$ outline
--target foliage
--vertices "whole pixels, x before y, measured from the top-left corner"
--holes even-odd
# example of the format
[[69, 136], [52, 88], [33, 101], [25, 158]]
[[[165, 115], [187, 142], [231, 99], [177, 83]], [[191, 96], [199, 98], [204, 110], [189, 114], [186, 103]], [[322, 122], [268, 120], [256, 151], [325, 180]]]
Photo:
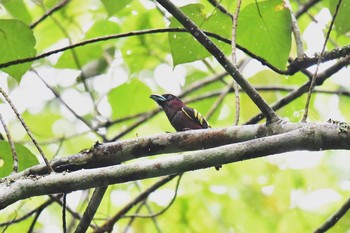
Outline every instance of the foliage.
[[[44, 1], [0, 0], [0, 65], [1, 89], [6, 91], [49, 159], [66, 157], [92, 147], [96, 141], [102, 142], [139, 137], [174, 131], [163, 113], [157, 114], [158, 106], [148, 97], [152, 93], [172, 93], [178, 95], [205, 116], [213, 109], [213, 114], [207, 118], [213, 128], [233, 126], [236, 105], [233, 90], [224, 91], [232, 84], [232, 76], [219, 77], [225, 70], [201, 44], [185, 30], [182, 24], [157, 3], [152, 1], [72, 0], [52, 0]], [[219, 172], [213, 168], [184, 174], [177, 191], [177, 198], [167, 211], [156, 218], [136, 218], [130, 226], [133, 232], [307, 232], [316, 230], [347, 200], [350, 193], [349, 157], [346, 151], [307, 152], [296, 151], [289, 153], [225, 165]], [[292, 72], [290, 64], [298, 55], [291, 27], [293, 21], [286, 1], [278, 0], [264, 1], [248, 0], [242, 2], [237, 27], [238, 66], [245, 79], [256, 88], [270, 106], [276, 105], [276, 113], [286, 121], [299, 122], [304, 112], [307, 88], [317, 61], [315, 52], [320, 53], [338, 1], [289, 1], [296, 16], [306, 54], [299, 64], [307, 64], [307, 58], [315, 58], [312, 63]], [[349, 121], [349, 115], [348, 61], [328, 76], [323, 71], [350, 56], [346, 46], [350, 43], [349, 13], [350, 0], [343, 0], [325, 49], [335, 56], [327, 63], [322, 61], [319, 73], [326, 75], [322, 82], [318, 82], [309, 107], [309, 121], [325, 122], [330, 118]], [[193, 4], [177, 5], [231, 60], [232, 19], [237, 1], [218, 1], [229, 14], [205, 0], [200, 0]], [[107, 218], [115, 214], [143, 190], [155, 183], [155, 178], [140, 182], [114, 185], [109, 186], [92, 224], [103, 225]], [[0, 106], [0, 113], [4, 117], [19, 156], [19, 170], [30, 167], [38, 162], [39, 153], [4, 100]], [[56, 203], [49, 205], [37, 220], [33, 213], [27, 220], [8, 226], [0, 225], [4, 232], [26, 232], [33, 221], [35, 232], [61, 231], [61, 206]], [[139, 214], [152, 214], [164, 209], [174, 195], [175, 180], [152, 193], [147, 200], [148, 207], [142, 207]], [[0, 224], [19, 218], [48, 200], [48, 197], [34, 197], [1, 210]], [[260, 111], [245, 92], [240, 92], [240, 124], [265, 122], [254, 118]], [[67, 205], [82, 216], [92, 192], [84, 190], [68, 194]], [[11, 172], [13, 159], [8, 141], [0, 141], [0, 176], [5, 177]], [[334, 232], [344, 232], [350, 229], [348, 214], [333, 228]], [[131, 218], [124, 217], [114, 227], [114, 232], [124, 232]], [[74, 226], [79, 222], [67, 211], [67, 221]], [[137, 206], [126, 214], [137, 213]], [[314, 18], [330, 20], [317, 23]], [[305, 11], [301, 10], [313, 2]], [[346, 51], [344, 56], [338, 51]]]

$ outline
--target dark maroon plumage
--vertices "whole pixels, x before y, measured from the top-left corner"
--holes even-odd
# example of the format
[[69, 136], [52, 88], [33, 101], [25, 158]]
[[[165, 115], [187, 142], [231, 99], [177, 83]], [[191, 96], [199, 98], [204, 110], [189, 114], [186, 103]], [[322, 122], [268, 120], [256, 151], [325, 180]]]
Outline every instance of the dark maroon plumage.
[[[166, 114], [170, 122], [176, 131], [183, 131], [193, 129], [200, 129], [211, 128], [203, 116], [196, 110], [192, 108], [188, 107], [177, 97], [171, 94], [164, 94], [162, 95], [151, 95], [150, 98], [157, 102], [162, 108]], [[221, 166], [215, 166], [216, 170], [220, 170]]]
[[162, 95], [151, 95], [150, 97], [160, 105], [166, 114], [170, 122], [176, 131], [183, 131], [193, 129], [203, 129], [211, 127], [200, 113], [194, 109], [186, 106], [179, 98], [171, 94], [164, 94]]

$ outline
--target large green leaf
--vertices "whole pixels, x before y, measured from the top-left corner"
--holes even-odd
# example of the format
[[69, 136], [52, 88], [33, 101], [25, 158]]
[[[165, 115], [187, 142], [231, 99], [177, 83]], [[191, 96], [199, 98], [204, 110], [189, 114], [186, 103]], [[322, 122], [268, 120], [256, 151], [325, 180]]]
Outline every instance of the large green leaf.
[[[349, 25], [350, 19], [349, 15], [350, 9], [350, 2], [349, 0], [345, 0], [341, 3], [335, 22], [335, 29], [337, 33], [338, 37], [339, 36], [348, 32], [350, 32], [350, 23]], [[329, 11], [330, 9], [332, 15], [334, 15], [338, 1], [332, 0], [331, 0], [329, 2]]]
[[151, 92], [150, 88], [143, 83], [137, 79], [133, 79], [129, 82], [121, 85], [111, 90], [108, 95], [108, 100], [111, 105], [112, 109], [112, 118], [118, 118], [127, 116], [142, 112], [147, 111], [155, 107], [155, 103], [149, 98]]
[[[19, 20], [9, 19], [2, 19], [0, 22], [0, 63], [5, 63], [9, 61], [17, 60], [23, 58], [31, 57], [36, 55], [35, 45], [36, 41], [30, 28], [26, 24]], [[32, 62], [29, 62], [1, 69], [19, 81], [24, 73], [30, 68]]]
[[[169, 42], [173, 59], [174, 66], [180, 64], [194, 61], [203, 59], [211, 55], [191, 34], [187, 33], [169, 33]], [[180, 8], [184, 13], [203, 30], [212, 32], [217, 34], [223, 37], [230, 38], [232, 23], [229, 17], [219, 11], [215, 11], [212, 15], [211, 13], [208, 17], [203, 13], [203, 5], [199, 4], [190, 4]], [[171, 22], [169, 27], [174, 28], [179, 27], [184, 28], [175, 18], [171, 18]], [[213, 41], [222, 49], [224, 48], [225, 44], [216, 40]], [[226, 49], [230, 47], [229, 45], [226, 45]]]
[[[8, 175], [12, 172], [13, 168], [13, 156], [11, 151], [10, 144], [6, 141], [0, 140], [0, 178], [4, 177]], [[15, 148], [18, 156], [18, 170], [21, 171], [32, 166], [39, 163], [38, 162], [38, 161], [34, 154], [31, 153], [27, 148], [20, 144], [15, 144]]]
[[281, 0], [271, 0], [247, 5], [241, 12], [238, 19], [237, 38], [237, 43], [246, 48], [253, 53], [265, 59], [278, 68], [283, 69], [285, 68], [291, 47], [291, 20], [289, 11]]

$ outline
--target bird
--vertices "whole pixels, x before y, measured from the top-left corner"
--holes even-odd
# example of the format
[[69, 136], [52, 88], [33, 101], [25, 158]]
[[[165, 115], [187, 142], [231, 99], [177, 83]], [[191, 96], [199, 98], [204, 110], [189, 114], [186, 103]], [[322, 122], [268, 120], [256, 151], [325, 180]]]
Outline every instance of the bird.
[[196, 110], [192, 108], [186, 106], [177, 96], [171, 94], [167, 94], [159, 95], [153, 94], [149, 97], [152, 99], [163, 109], [169, 121], [176, 131], [184, 131], [194, 129], [203, 129], [210, 128], [210, 126], [204, 117]]
[[[202, 129], [211, 128], [209, 124], [205, 118], [196, 110], [192, 108], [185, 105], [181, 99], [174, 95], [170, 94], [156, 95], [158, 94], [153, 94], [149, 96], [163, 109], [169, 121], [174, 128], [177, 132], [181, 131], [185, 131], [195, 129]], [[215, 166], [216, 170], [220, 170], [221, 166]]]

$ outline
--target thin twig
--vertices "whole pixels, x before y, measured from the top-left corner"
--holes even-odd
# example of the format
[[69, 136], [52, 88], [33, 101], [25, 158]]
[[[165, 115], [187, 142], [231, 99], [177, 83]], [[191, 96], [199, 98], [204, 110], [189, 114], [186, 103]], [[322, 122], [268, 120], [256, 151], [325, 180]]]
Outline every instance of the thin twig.
[[11, 225], [12, 222], [16, 220], [15, 219], [17, 215], [17, 213], [15, 213], [15, 216], [14, 216], [12, 221], [8, 222], [8, 224], [6, 224], [2, 231], [2, 233], [5, 233], [10, 225]]
[[[54, 202], [54, 199], [50, 199], [44, 202], [44, 203], [40, 205], [36, 208], [23, 215], [23, 216], [17, 219], [15, 217], [13, 220], [6, 222], [0, 223], [0, 227], [6, 226], [9, 225], [16, 223], [18, 223], [27, 219], [33, 215], [34, 214], [40, 212], [44, 209], [50, 205]], [[60, 198], [62, 194], [60, 194], [56, 197], [59, 198]]]
[[163, 178], [157, 182], [140, 194], [133, 200], [125, 206], [116, 214], [107, 221], [99, 228], [94, 231], [94, 233], [99, 233], [112, 230], [114, 224], [121, 218], [135, 205], [140, 202], [141, 202], [146, 199], [149, 195], [160, 187], [167, 183], [177, 176], [176, 174], [174, 175], [170, 175]]
[[[80, 77], [83, 84], [85, 90], [88, 94], [92, 102], [94, 109], [95, 112], [99, 115], [101, 115], [96, 105], [95, 100], [90, 88], [89, 87], [86, 80], [86, 76], [83, 69], [75, 49], [71, 49], [71, 53], [74, 61], [77, 67], [81, 72]], [[73, 43], [73, 42], [70, 37], [66, 30], [61, 24], [61, 23], [52, 16], [50, 16], [51, 18], [61, 31], [68, 40], [69, 44], [72, 45]]]
[[311, 82], [307, 98], [305, 108], [303, 117], [301, 121], [304, 122], [306, 122], [308, 116], [308, 112], [311, 99], [312, 92], [314, 88], [318, 71], [324, 52], [332, 29], [342, 1], [343, 0], [338, 0], [338, 3], [336, 7], [335, 11], [333, 15], [332, 20], [327, 33], [319, 58], [317, 62], [316, 69], [312, 79]]
[[7, 126], [6, 123], [3, 118], [1, 112], [0, 115], [0, 120], [7, 137], [8, 141], [10, 145], [11, 150], [13, 158], [13, 172], [16, 173], [18, 172], [18, 156], [16, 151], [15, 146]]
[[296, 47], [297, 51], [297, 59], [301, 60], [304, 56], [304, 52], [302, 40], [300, 31], [296, 17], [294, 13], [290, 4], [289, 0], [288, 0], [283, 1], [287, 4], [287, 7], [290, 13], [291, 17], [292, 30], [295, 40]]
[[29, 26], [31, 27], [29, 28], [33, 29], [40, 23], [46, 19], [47, 17], [51, 15], [55, 12], [62, 8], [68, 3], [69, 3], [70, 0], [64, 0], [49, 10], [40, 18]]
[[[237, 66], [237, 60], [236, 47], [237, 49], [236, 42], [236, 35], [238, 22], [238, 18], [240, 10], [241, 4], [241, 0], [238, 0], [237, 3], [236, 9], [232, 19], [233, 19], [232, 34], [232, 40], [231, 44], [232, 48], [232, 61], [234, 66]], [[240, 116], [240, 101], [239, 90], [239, 86], [236, 81], [233, 81], [233, 85], [235, 96], [235, 116], [234, 125], [238, 125]], [[228, 92], [230, 87], [227, 87], [225, 91], [226, 92], [225, 96]], [[223, 95], [224, 97], [224, 92]]]
[[67, 196], [67, 193], [63, 193], [62, 209], [62, 223], [63, 233], [67, 233], [66, 215], [66, 210], [67, 204], [66, 200]]
[[295, 14], [295, 17], [298, 18], [305, 13], [312, 7], [316, 4], [322, 0], [309, 0], [309, 1], [302, 5], [303, 6], [299, 9], [298, 10]]
[[26, 124], [21, 116], [12, 102], [4, 90], [0, 87], [0, 92], [8, 103], [16, 115], [18, 119], [21, 123], [23, 127], [32, 141], [35, 147], [36, 147], [45, 163], [47, 167], [50, 172], [53, 172], [53, 170], [44, 154], [44, 152], [43, 151], [34, 137]]
[[[74, 211], [68, 206], [66, 206], [66, 210], [71, 214], [73, 218], [80, 220], [82, 218], [80, 214]], [[60, 199], [60, 198], [62, 195], [61, 193], [61, 196], [48, 195], [51, 199], [52, 200], [59, 204], [61, 206], [63, 206], [63, 202]], [[90, 224], [90, 227], [94, 229], [96, 229], [96, 227], [94, 225]]]
[[[126, 225], [126, 226], [122, 232], [125, 233], [129, 233], [129, 230], [132, 224], [136, 218], [137, 217], [132, 218], [134, 217], [130, 218], [127, 224]], [[147, 201], [147, 199], [146, 199], [142, 201], [136, 209], [135, 212], [135, 214], [139, 213], [144, 205]], [[157, 230], [159, 229], [157, 228], [156, 228]]]
[[[211, 117], [218, 108], [223, 101], [226, 96], [232, 89], [233, 88], [236, 97], [236, 92], [238, 91], [239, 93], [239, 87], [238, 89], [234, 87], [233, 86], [233, 82], [235, 81], [231, 81], [224, 90], [222, 90], [218, 98], [209, 110], [207, 114], [206, 115], [206, 119], [209, 121]], [[237, 109], [236, 110], [237, 112]]]
[[341, 207], [341, 208], [334, 213], [325, 223], [316, 230], [315, 231], [314, 233], [323, 233], [327, 231], [335, 225], [346, 213], [350, 208], [350, 197]]
[[59, 101], [72, 113], [75, 117], [81, 121], [92, 130], [96, 132], [96, 131], [90, 123], [85, 119], [77, 114], [66, 102], [62, 99], [60, 94], [44, 80], [41, 76], [36, 70], [32, 69], [32, 70], [36, 75], [45, 85]]
[[168, 210], [172, 205], [176, 199], [180, 182], [181, 178], [182, 178], [182, 174], [180, 174], [176, 184], [174, 195], [173, 197], [166, 207], [160, 211], [156, 213], [149, 215], [142, 215], [138, 214], [128, 215], [123, 216], [123, 218], [135, 218], [133, 217], [142, 218], [153, 218], [158, 216], [162, 214]]
[[208, 0], [209, 4], [210, 2], [214, 7], [218, 9], [223, 13], [231, 17], [232, 18], [233, 18], [232, 14], [220, 4], [222, 0], [219, 2], [218, 2], [215, 0]]
[[39, 217], [44, 209], [45, 208], [41, 208], [37, 210], [35, 214], [34, 219], [33, 219], [31, 224], [27, 232], [28, 233], [30, 233], [34, 231], [34, 228], [36, 224]]
[[[153, 215], [153, 211], [150, 205], [148, 203], [146, 198], [144, 201], [145, 202], [142, 202], [140, 206], [145, 206], [148, 211], [150, 215]], [[157, 230], [158, 233], [161, 233], [162, 232], [158, 223], [156, 217], [153, 217], [151, 218], [154, 225]], [[142, 192], [141, 187], [138, 181], [134, 181], [135, 185], [140, 193]], [[135, 214], [139, 213], [137, 212], [133, 213]], [[132, 218], [130, 219], [134, 219], [136, 218]]]

